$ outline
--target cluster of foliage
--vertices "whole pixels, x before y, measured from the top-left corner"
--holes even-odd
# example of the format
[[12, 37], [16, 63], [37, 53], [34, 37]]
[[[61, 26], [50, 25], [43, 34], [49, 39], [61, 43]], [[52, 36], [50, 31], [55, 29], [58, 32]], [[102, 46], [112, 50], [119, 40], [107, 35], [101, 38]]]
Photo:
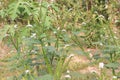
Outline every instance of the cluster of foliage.
[[[85, 52], [85, 48], [98, 48], [101, 50], [102, 56], [96, 57], [95, 55], [93, 58], [101, 60], [107, 60], [105, 67], [111, 70], [112, 70], [113, 76], [118, 76], [120, 72], [116, 73], [115, 69], [118, 69], [120, 65], [119, 61], [120, 57], [120, 40], [119, 42], [120, 37], [119, 34], [120, 34], [119, 30], [113, 30], [115, 29], [119, 29], [120, 23], [120, 14], [119, 16], [120, 11], [119, 6], [120, 6], [120, 2], [115, 0], [61, 0], [57, 0], [54, 2], [49, 1], [45, 0], [10, 0], [8, 1], [4, 0], [0, 2], [1, 6], [0, 7], [0, 21], [3, 25], [3, 26], [0, 30], [0, 41], [4, 41], [10, 46], [14, 49], [16, 50], [16, 56], [9, 59], [9, 61], [13, 61], [14, 63], [17, 59], [17, 61], [12, 68], [13, 69], [17, 68], [21, 70], [20, 74], [13, 77], [12, 78], [12, 79], [25, 80], [60, 80], [67, 69], [68, 68], [67, 66], [72, 56], [68, 56], [71, 50], [71, 48], [79, 47], [80, 49], [77, 53], [83, 54], [89, 57], [89, 53]], [[102, 80], [105, 80], [103, 79], [99, 78]], [[26, 69], [26, 74], [25, 72]]]

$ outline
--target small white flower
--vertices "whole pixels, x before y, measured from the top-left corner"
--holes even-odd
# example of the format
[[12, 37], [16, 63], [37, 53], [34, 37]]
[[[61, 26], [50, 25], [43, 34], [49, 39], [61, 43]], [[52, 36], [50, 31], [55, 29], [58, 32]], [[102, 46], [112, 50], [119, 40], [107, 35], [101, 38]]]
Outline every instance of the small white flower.
[[115, 39], [118, 39], [118, 37], [114, 36]]
[[60, 27], [58, 27], [57, 30], [60, 30]]
[[82, 25], [86, 25], [86, 23], [84, 22], [82, 22]]
[[70, 79], [71, 79], [71, 76], [70, 75], [66, 75], [63, 77]]
[[119, 21], [120, 20], [115, 20], [115, 23], [118, 23]]
[[73, 54], [71, 54], [67, 57], [70, 58], [76, 56]]
[[112, 19], [110, 18], [112, 17], [108, 17], [108, 20]]
[[33, 38], [36, 38], [36, 33], [32, 33], [33, 34], [29, 37]]
[[66, 30], [64, 29], [61, 31], [66, 32]]
[[92, 58], [93, 56], [93, 54], [89, 53], [89, 57]]
[[17, 25], [14, 25], [14, 28], [17, 28]]
[[108, 7], [108, 5], [105, 5], [105, 9], [109, 8]]
[[34, 27], [30, 24], [29, 24], [26, 26], [31, 28]]
[[72, 11], [74, 9], [71, 8], [67, 11]]
[[100, 43], [101, 46], [104, 44]]
[[67, 44], [63, 47], [65, 48], [71, 45]]
[[26, 70], [25, 72], [26, 74], [30, 73], [30, 70]]
[[111, 78], [116, 79], [117, 79], [117, 76], [114, 76]]
[[104, 68], [104, 64], [105, 63], [101, 62], [100, 61], [99, 66], [100, 69]]
[[104, 19], [105, 17], [103, 15], [99, 15], [99, 19], [100, 18]]
[[99, 12], [96, 11], [93, 13], [97, 14]]
[[65, 72], [69, 74], [71, 72], [68, 70]]
[[37, 51], [33, 50], [31, 50], [31, 53], [37, 53]]

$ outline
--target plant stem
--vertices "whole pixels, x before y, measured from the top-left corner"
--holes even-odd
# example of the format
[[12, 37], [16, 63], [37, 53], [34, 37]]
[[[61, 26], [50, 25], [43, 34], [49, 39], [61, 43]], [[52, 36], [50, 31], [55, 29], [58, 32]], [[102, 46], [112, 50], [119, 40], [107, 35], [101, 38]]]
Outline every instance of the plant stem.
[[43, 46], [44, 46], [43, 42], [41, 40], [42, 50], [45, 62], [47, 66], [47, 69], [50, 75], [51, 74], [52, 76], [53, 72], [52, 71], [52, 67], [48, 58], [46, 54], [46, 51]]
[[19, 54], [20, 52], [20, 51], [18, 47], [18, 42], [17, 45], [15, 43], [12, 36], [10, 34], [10, 38], [9, 38], [12, 43], [12, 44], [17, 51]]

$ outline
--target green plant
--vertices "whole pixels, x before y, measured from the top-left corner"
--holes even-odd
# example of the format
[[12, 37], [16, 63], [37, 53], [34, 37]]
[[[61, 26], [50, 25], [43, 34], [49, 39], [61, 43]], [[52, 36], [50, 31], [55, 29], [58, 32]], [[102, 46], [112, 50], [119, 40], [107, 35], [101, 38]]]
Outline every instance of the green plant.
[[[65, 54], [62, 53], [66, 53], [64, 49], [60, 47], [64, 47], [64, 41], [65, 42], [66, 42], [63, 34], [66, 32], [59, 30], [58, 30], [52, 26], [52, 22], [54, 19], [54, 18], [52, 19], [52, 11], [58, 11], [57, 7], [53, 4], [49, 3], [45, 1], [39, 2], [32, 1], [18, 0], [19, 1], [14, 1], [9, 4], [7, 9], [2, 9], [1, 12], [1, 18], [2, 18], [8, 21], [4, 24], [6, 24], [1, 30], [1, 34], [0, 40], [8, 40], [13, 46], [16, 50], [18, 54], [17, 56], [18, 62], [17, 66], [21, 67], [23, 65], [24, 67], [22, 68], [33, 70], [35, 70], [31, 68], [34, 66], [38, 66], [37, 70], [41, 70], [38, 68], [42, 65], [44, 65], [46, 69], [44, 70], [48, 73], [43, 74], [49, 74], [55, 78], [56, 80], [60, 79], [61, 76], [64, 70], [66, 69], [68, 62], [65, 62]], [[27, 75], [27, 74], [21, 77], [28, 79], [28, 76], [30, 76], [32, 77], [29, 79], [35, 79], [31, 75], [33, 74]], [[33, 54], [37, 54], [38, 55], [34, 58], [38, 60], [40, 61], [35, 61], [34, 65], [32, 62], [35, 60], [31, 57], [36, 55]], [[41, 61], [45, 64], [43, 64], [37, 65], [37, 62]], [[52, 32], [56, 31], [56, 33], [55, 34]], [[39, 56], [43, 57], [39, 59]], [[63, 44], [63, 45], [58, 44], [61, 43]], [[4, 15], [2, 14], [7, 13]], [[30, 65], [32, 64], [33, 66]], [[54, 70], [55, 68], [55, 72]], [[15, 6], [17, 7], [14, 7]], [[62, 50], [64, 51], [61, 51]]]

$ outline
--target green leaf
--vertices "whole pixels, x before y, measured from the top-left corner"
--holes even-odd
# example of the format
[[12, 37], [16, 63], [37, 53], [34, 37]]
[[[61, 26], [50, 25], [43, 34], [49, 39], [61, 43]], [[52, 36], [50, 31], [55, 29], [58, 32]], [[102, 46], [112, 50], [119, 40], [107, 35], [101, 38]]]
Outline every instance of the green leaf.
[[40, 37], [41, 39], [46, 37], [46, 34], [44, 33], [40, 35]]
[[114, 63], [109, 63], [105, 65], [107, 68], [112, 68], [117, 69], [120, 65], [120, 64], [116, 62]]
[[51, 24], [50, 20], [52, 19], [48, 16], [46, 16], [46, 19], [44, 24], [46, 25], [44, 26], [50, 27]]
[[0, 28], [0, 40], [1, 42], [3, 38], [6, 37], [7, 31], [9, 30], [10, 26], [9, 25], [5, 25], [1, 30]]
[[48, 47], [44, 47], [46, 48], [48, 52], [52, 53], [56, 51], [55, 47], [53, 46], [46, 46]]
[[69, 74], [76, 78], [79, 78], [83, 76], [83, 75], [78, 72], [73, 72]]
[[68, 42], [70, 39], [68, 35], [66, 34], [63, 35], [63, 40], [66, 42]]
[[15, 27], [14, 29], [15, 24], [14, 27], [12, 24], [9, 28], [9, 32], [11, 35], [12, 36], [16, 35], [15, 34]]
[[18, 15], [19, 13], [20, 15], [20, 11], [18, 9], [20, 2], [13, 2], [15, 3], [11, 3], [8, 8], [8, 13], [11, 19], [14, 20], [15, 20], [15, 19]]
[[27, 15], [31, 15], [31, 13], [30, 9], [26, 6], [25, 5], [21, 7], [25, 8], [24, 13], [27, 13]]
[[51, 75], [47, 74], [38, 78], [40, 79], [38, 80], [53, 80], [53, 77]]
[[41, 10], [41, 19], [44, 20], [46, 16], [47, 12], [47, 8], [42, 7]]
[[24, 39], [23, 40], [23, 41], [26, 45], [30, 47], [31, 46], [33, 46], [33, 44], [40, 44], [40, 41], [36, 39], [26, 38]]
[[54, 10], [58, 12], [59, 10], [57, 6], [56, 5], [52, 5], [52, 7]]
[[30, 36], [30, 33], [31, 29], [27, 27], [23, 27], [22, 29], [21, 27], [20, 34], [18, 34], [22, 37], [25, 36], [23, 37], [28, 36], [26, 37]]
[[107, 53], [112, 54], [119, 51], [119, 47], [114, 45], [109, 45], [105, 46], [105, 49], [103, 51], [103, 53]]
[[77, 36], [79, 33], [80, 35], [80, 31], [76, 31], [72, 32], [72, 33]]
[[3, 8], [1, 11], [0, 9], [0, 14], [1, 18], [4, 18], [6, 16], [6, 12]]

